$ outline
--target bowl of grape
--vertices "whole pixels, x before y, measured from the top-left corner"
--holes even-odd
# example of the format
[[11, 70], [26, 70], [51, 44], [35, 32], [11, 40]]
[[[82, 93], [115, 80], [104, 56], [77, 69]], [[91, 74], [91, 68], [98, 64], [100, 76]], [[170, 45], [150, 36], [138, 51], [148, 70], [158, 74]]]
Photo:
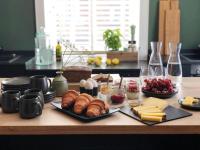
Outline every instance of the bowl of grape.
[[149, 97], [153, 97], [165, 99], [173, 97], [178, 92], [177, 90], [173, 85], [170, 79], [159, 79], [153, 78], [155, 79], [145, 79], [144, 81], [145, 85], [146, 86], [142, 87], [142, 92], [143, 92], [145, 96]]

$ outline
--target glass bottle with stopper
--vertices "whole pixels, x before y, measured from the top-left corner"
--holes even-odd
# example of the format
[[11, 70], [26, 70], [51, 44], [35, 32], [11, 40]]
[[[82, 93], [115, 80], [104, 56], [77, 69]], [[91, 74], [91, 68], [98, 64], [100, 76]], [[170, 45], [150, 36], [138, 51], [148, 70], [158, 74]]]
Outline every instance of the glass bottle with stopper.
[[50, 39], [46, 33], [45, 34], [44, 27], [40, 27], [40, 28], [39, 32], [36, 33], [35, 42], [35, 54], [36, 64], [39, 65], [49, 65], [53, 63], [53, 49], [51, 45]]
[[131, 28], [131, 41], [128, 41], [129, 47], [128, 45], [128, 50], [129, 52], [133, 52], [136, 51], [136, 46], [135, 35], [135, 31], [136, 27], [137, 26], [133, 25], [129, 28]]

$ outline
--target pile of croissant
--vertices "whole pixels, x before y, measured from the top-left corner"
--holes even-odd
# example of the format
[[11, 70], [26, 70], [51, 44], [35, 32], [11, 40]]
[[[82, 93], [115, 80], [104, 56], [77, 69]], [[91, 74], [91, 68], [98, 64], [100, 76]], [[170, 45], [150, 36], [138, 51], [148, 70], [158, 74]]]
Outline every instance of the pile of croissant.
[[72, 108], [73, 108], [74, 113], [78, 114], [78, 115], [82, 114], [86, 112], [86, 116], [91, 117], [97, 117], [109, 112], [109, 108], [108, 104], [98, 99], [93, 98], [92, 96], [85, 93], [81, 94], [73, 90], [69, 90], [63, 95], [62, 99], [62, 103], [61, 107], [65, 109]]

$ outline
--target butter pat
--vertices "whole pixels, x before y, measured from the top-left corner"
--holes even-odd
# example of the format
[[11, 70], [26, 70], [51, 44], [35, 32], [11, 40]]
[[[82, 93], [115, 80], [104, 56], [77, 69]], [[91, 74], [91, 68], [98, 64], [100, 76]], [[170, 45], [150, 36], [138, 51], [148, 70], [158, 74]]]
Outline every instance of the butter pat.
[[186, 98], [185, 96], [185, 98], [182, 103], [182, 104], [187, 106], [191, 106], [195, 103], [198, 103], [199, 101], [199, 100], [194, 98], [194, 97], [187, 96]]
[[151, 116], [141, 115], [141, 120], [146, 121], [151, 121], [158, 122], [162, 122], [163, 117], [155, 116]]

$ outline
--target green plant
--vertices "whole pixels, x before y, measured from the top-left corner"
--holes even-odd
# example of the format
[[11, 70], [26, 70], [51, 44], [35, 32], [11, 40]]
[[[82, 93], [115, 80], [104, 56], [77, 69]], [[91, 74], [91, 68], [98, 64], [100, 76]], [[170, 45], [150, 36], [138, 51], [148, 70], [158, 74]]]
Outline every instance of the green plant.
[[111, 30], [109, 29], [107, 30], [103, 33], [103, 38], [105, 42], [106, 46], [114, 51], [118, 51], [121, 46], [122, 46], [120, 37], [122, 36], [121, 31], [120, 33], [120, 29]]

